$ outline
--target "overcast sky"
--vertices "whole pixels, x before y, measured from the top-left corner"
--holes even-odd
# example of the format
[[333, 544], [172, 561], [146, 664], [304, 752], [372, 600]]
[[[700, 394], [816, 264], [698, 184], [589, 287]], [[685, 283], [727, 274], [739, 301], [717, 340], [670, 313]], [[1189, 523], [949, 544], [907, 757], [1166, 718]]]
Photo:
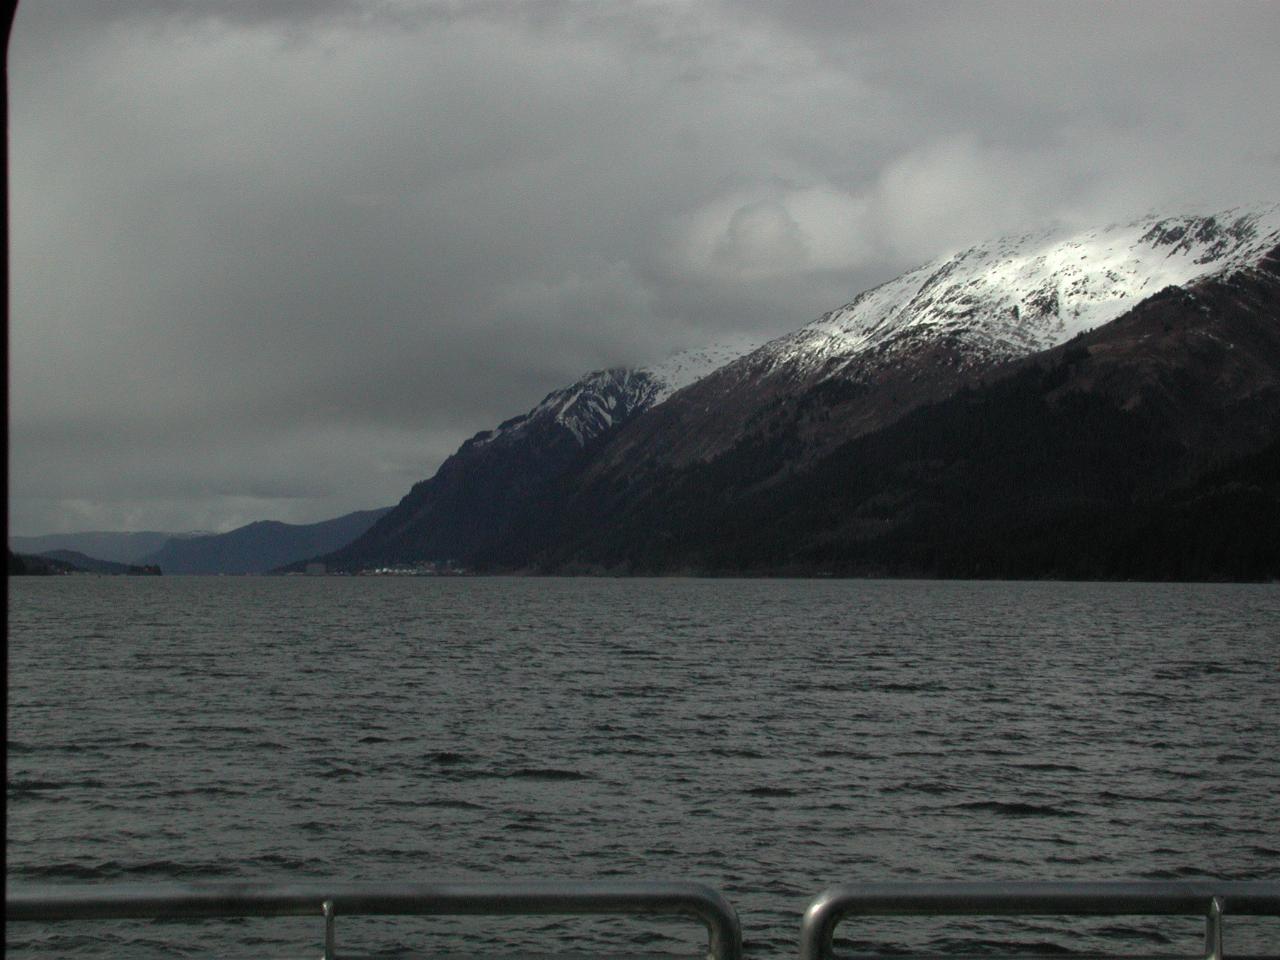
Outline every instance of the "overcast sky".
[[739, 332], [784, 333], [932, 256], [1024, 226], [1107, 222], [1157, 209], [1207, 212], [1280, 194], [1280, 2], [1103, 2], [538, 2], [391, 0], [21, 0], [10, 45], [11, 260], [10, 527], [17, 535], [80, 530], [225, 530], [259, 518], [305, 523], [395, 502], [470, 435], [522, 411], [590, 369], [654, 361], [673, 351]]

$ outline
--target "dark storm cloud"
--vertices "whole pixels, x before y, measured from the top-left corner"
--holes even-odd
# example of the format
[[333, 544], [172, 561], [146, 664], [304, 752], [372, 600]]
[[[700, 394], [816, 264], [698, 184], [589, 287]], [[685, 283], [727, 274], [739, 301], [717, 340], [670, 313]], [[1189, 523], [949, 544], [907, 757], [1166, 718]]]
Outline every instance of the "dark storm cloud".
[[1280, 9], [1271, 4], [430, 3], [404, 2], [23, 2], [10, 55], [13, 256], [11, 517], [17, 532], [90, 527], [223, 527], [263, 517], [306, 521], [394, 501], [470, 434], [526, 409], [551, 390], [598, 366], [645, 361], [737, 330], [780, 332], [949, 247], [1035, 222], [1110, 219], [1157, 206], [1217, 206], [1275, 195], [1280, 139], [1263, 91], [1276, 88]]

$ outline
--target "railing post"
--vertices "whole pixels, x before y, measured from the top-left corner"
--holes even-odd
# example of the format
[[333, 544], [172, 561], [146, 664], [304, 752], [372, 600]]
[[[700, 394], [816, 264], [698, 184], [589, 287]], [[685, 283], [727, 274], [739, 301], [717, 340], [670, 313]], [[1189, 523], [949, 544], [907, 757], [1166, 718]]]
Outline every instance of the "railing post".
[[325, 921], [324, 944], [323, 960], [336, 960], [335, 945], [335, 915], [334, 902], [330, 900], [325, 900], [322, 905], [322, 910]]
[[1205, 960], [1223, 960], [1222, 931], [1222, 919], [1223, 907], [1221, 899], [1215, 896], [1211, 899], [1206, 921]]
[[840, 918], [836, 891], [825, 891], [810, 904], [802, 919], [799, 948], [800, 960], [826, 960], [832, 955], [832, 941], [835, 927]]

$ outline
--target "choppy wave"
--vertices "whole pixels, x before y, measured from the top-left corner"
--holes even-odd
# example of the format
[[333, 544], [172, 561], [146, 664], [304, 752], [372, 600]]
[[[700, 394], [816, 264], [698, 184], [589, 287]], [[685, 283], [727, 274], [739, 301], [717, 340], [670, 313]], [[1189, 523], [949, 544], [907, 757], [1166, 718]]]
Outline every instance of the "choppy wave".
[[970, 801], [953, 805], [952, 809], [996, 814], [1005, 817], [1072, 817], [1079, 816], [1077, 812], [1050, 805], [1023, 802], [985, 801]]

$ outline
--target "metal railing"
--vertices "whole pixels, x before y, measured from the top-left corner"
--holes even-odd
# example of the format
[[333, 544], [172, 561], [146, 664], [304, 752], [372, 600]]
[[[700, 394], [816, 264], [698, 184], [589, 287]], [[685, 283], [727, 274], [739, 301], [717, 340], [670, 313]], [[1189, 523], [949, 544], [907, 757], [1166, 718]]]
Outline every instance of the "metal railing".
[[1171, 915], [1206, 917], [1205, 960], [1223, 960], [1223, 915], [1280, 916], [1280, 882], [1205, 882], [975, 883], [874, 883], [843, 885], [826, 890], [810, 903], [801, 925], [800, 960], [829, 960], [832, 954], [832, 940], [836, 926], [848, 917], [928, 916], [1142, 916]]
[[324, 918], [324, 959], [336, 957], [336, 920], [337, 916], [580, 915], [643, 915], [692, 917], [708, 927], [710, 960], [742, 960], [740, 924], [734, 909], [717, 891], [699, 884], [682, 882], [613, 883], [506, 883], [478, 884], [381, 884], [377, 885], [241, 884], [47, 886], [12, 889], [6, 893], [6, 922], [106, 919], [191, 919], [204, 918], [317, 916]]
[[[734, 908], [715, 890], [699, 884], [679, 882], [619, 883], [503, 883], [479, 884], [402, 884], [352, 885], [236, 883], [165, 885], [123, 884], [10, 888], [6, 894], [6, 922], [111, 919], [180, 919], [314, 916], [323, 918], [325, 960], [335, 959], [337, 916], [582, 915], [634, 915], [694, 917], [708, 928], [710, 960], [742, 960], [741, 930]], [[1206, 924], [1204, 960], [1223, 960], [1224, 915], [1280, 916], [1280, 882], [1200, 882], [1034, 883], [868, 883], [832, 887], [813, 900], [804, 915], [800, 936], [800, 960], [831, 960], [833, 933], [842, 920], [853, 917], [952, 916], [1204, 916]]]

